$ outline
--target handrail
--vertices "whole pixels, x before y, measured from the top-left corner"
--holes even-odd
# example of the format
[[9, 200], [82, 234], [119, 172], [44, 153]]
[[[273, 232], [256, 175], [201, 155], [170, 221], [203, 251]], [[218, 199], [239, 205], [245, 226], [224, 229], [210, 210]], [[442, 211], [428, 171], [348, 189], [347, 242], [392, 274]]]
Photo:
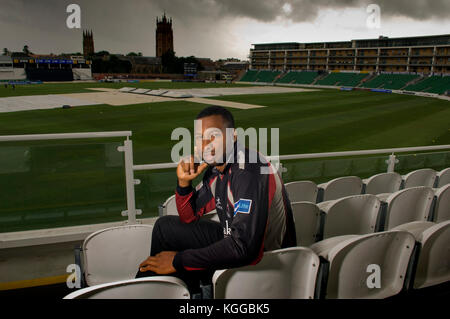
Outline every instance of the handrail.
[[98, 138], [123, 137], [128, 137], [132, 136], [132, 131], [112, 131], [110, 132], [97, 132], [75, 133], [68, 133], [46, 134], [42, 134], [20, 135], [10, 135], [0, 136], [0, 142], [17, 141], [47, 140], [68, 139], [75, 139]]
[[[348, 156], [369, 155], [379, 154], [398, 153], [410, 152], [415, 151], [428, 151], [446, 149], [450, 149], [450, 145], [436, 145], [434, 146], [406, 147], [400, 148], [377, 149], [371, 150], [350, 151], [336, 152], [311, 153], [303, 154], [296, 154], [273, 156], [265, 156], [269, 160], [285, 160], [306, 159], [315, 158], [338, 157]], [[177, 167], [178, 163], [168, 162], [163, 163], [147, 164], [133, 165], [133, 171], [151, 170], [166, 169], [173, 168]]]

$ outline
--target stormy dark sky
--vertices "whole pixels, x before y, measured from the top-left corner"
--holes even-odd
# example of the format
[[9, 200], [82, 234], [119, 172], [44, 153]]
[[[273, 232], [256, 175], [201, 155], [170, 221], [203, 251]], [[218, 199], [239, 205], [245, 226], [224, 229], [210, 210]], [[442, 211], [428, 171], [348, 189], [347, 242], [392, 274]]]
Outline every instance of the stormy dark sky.
[[[313, 1], [299, 0], [97, 0], [0, 0], [0, 49], [7, 48], [13, 51], [21, 51], [26, 43], [32, 52], [44, 54], [82, 51], [82, 29], [93, 29], [96, 51], [105, 50], [115, 53], [141, 52], [145, 55], [155, 56], [155, 39], [156, 17], [162, 15], [164, 10], [173, 20], [175, 52], [180, 56], [194, 55], [200, 57], [221, 58], [234, 57], [245, 59], [252, 43], [285, 42], [340, 41], [363, 38], [373, 38], [381, 35], [393, 37], [425, 35], [450, 33], [450, 0], [317, 0]], [[69, 29], [66, 25], [67, 14], [65, 9], [71, 2], [81, 6], [81, 29]], [[366, 22], [368, 15], [366, 8], [369, 3], [379, 4], [381, 11], [381, 29], [372, 29], [367, 27]]]

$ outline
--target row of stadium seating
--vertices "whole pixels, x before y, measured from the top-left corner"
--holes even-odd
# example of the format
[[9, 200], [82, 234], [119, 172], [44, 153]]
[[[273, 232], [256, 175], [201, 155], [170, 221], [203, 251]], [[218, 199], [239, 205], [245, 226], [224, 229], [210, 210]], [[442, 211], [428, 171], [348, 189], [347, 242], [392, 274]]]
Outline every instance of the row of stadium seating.
[[374, 88], [393, 89], [397, 90], [401, 89], [407, 85], [411, 81], [420, 77], [419, 75], [409, 74], [381, 74], [368, 81], [363, 83], [361, 86], [367, 88]]
[[315, 84], [322, 85], [341, 86], [356, 87], [364, 78], [368, 77], [369, 73], [349, 73], [333, 72], [328, 74], [325, 78], [319, 79]]
[[450, 90], [450, 76], [440, 77], [442, 76], [430, 76], [419, 82], [406, 87], [405, 90], [412, 91], [419, 91], [440, 94], [442, 94]]
[[[450, 185], [448, 169], [439, 172], [438, 179], [430, 178], [437, 188], [413, 185], [424, 181], [425, 175], [418, 170], [405, 175], [401, 182], [405, 188], [400, 190], [398, 179], [393, 178], [392, 193], [353, 195], [318, 203], [307, 201], [297, 201], [291, 198], [297, 236], [297, 247], [266, 252], [258, 265], [216, 271], [213, 278], [212, 292], [205, 288], [203, 297], [230, 298], [384, 298], [448, 282], [450, 278], [448, 243], [450, 239]], [[197, 298], [200, 296], [191, 296], [185, 284], [177, 278], [163, 276], [135, 279], [136, 265], [147, 257], [150, 247], [152, 225], [128, 225], [99, 231], [87, 237], [83, 244], [83, 263], [85, 267], [83, 277], [89, 287], [74, 292], [65, 298]], [[386, 191], [379, 186], [387, 179], [381, 173], [365, 180], [366, 189], [376, 193]], [[378, 268], [381, 275], [378, 283], [371, 274]], [[176, 214], [176, 206], [175, 212], [166, 210], [166, 214]], [[331, 182], [319, 186], [327, 188]], [[426, 183], [431, 183], [429, 177]]]
[[276, 83], [297, 84], [309, 84], [313, 83], [315, 79], [318, 75], [318, 72], [314, 71], [290, 71], [283, 76], [276, 80]]
[[[424, 92], [443, 94], [450, 89], [450, 76], [432, 76], [420, 79], [420, 75], [410, 74], [380, 74], [372, 77], [365, 73], [354, 73], [332, 72], [320, 79], [318, 71], [289, 71], [283, 74], [281, 71], [255, 70], [248, 70], [240, 81], [251, 82], [256, 82], [296, 84], [310, 84], [355, 87], [386, 89], [390, 89], [394, 90], [403, 89], [411, 91]], [[409, 84], [412, 80], [419, 80], [417, 83]]]

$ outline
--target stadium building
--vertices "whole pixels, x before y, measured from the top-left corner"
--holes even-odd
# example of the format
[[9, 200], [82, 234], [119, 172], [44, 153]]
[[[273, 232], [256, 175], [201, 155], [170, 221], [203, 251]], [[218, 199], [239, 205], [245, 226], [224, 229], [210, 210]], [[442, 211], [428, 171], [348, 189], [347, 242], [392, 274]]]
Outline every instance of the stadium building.
[[377, 39], [364, 39], [338, 42], [288, 43], [253, 44], [254, 48], [250, 50], [251, 69], [290, 70], [354, 71], [377, 72], [413, 72], [427, 74], [450, 74], [450, 35], [429, 36], [393, 38], [381, 37]]
[[18, 57], [0, 56], [0, 81], [22, 81], [26, 80], [33, 81], [61, 81], [88, 80], [92, 79], [91, 65], [91, 61], [86, 59], [82, 56], [57, 56], [35, 55], [30, 54]]

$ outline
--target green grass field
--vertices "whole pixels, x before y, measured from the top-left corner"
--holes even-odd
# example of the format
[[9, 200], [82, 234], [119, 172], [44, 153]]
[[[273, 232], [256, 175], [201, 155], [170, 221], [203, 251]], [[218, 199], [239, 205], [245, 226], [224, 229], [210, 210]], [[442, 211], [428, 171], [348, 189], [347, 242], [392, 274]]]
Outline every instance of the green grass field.
[[[301, 93], [223, 96], [219, 99], [268, 106], [264, 108], [247, 110], [231, 109], [238, 127], [280, 128], [280, 154], [288, 154], [450, 144], [450, 102], [413, 96], [356, 91], [321, 90]], [[0, 232], [121, 220], [120, 211], [125, 209], [125, 190], [122, 154], [115, 151], [121, 139], [108, 140], [60, 141], [16, 143], [0, 143]], [[177, 142], [170, 139], [172, 130], [177, 127], [186, 127], [192, 130], [194, 116], [206, 105], [182, 101], [120, 106], [99, 105], [61, 109], [0, 113], [0, 135], [132, 130], [135, 164], [169, 162], [171, 147]], [[339, 176], [354, 174], [363, 178], [386, 169], [385, 157], [375, 156], [370, 158], [288, 161], [288, 171], [284, 176], [284, 182], [299, 179], [308, 179], [320, 182]], [[136, 187], [137, 207], [143, 209], [143, 217], [156, 216], [158, 204], [173, 193], [176, 181], [173, 169], [135, 173], [142, 183]], [[447, 152], [431, 156], [404, 155], [398, 168], [405, 171], [422, 167], [442, 168], [450, 165], [450, 157]], [[94, 84], [70, 84], [45, 84], [40, 88], [29, 89], [32, 94], [79, 92]], [[148, 83], [141, 84], [172, 88], [190, 83]], [[103, 84], [97, 87], [121, 87], [125, 84]]]

